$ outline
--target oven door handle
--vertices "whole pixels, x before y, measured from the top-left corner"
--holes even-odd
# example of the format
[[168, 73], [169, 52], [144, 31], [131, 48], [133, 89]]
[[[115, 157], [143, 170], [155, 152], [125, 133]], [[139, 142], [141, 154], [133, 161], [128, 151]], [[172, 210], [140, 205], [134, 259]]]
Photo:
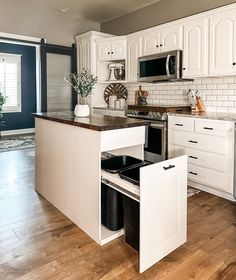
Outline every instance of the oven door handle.
[[150, 126], [145, 126], [145, 141], [144, 148], [148, 148], [148, 127]]
[[170, 62], [171, 55], [168, 55], [166, 61], [166, 72], [168, 77], [170, 77], [169, 64], [169, 60]]
[[159, 129], [163, 129], [165, 126], [165, 124], [161, 124], [151, 123], [150, 126], [151, 127]]

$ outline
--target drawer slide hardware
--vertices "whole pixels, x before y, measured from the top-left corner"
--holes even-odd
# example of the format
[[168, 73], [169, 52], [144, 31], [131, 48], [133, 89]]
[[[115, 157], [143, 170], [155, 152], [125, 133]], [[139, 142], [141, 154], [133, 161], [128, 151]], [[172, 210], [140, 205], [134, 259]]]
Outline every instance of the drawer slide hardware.
[[163, 167], [164, 170], [167, 170], [175, 167], [175, 165], [170, 165], [167, 167]]

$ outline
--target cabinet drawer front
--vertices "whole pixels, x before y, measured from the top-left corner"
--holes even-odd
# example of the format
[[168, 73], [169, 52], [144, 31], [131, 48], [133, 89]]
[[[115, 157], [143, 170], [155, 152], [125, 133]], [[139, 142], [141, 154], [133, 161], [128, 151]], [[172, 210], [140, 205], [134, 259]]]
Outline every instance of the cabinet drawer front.
[[201, 167], [204, 167], [216, 170], [217, 171], [223, 173], [227, 173], [229, 170], [228, 158], [227, 156], [219, 155], [215, 154], [187, 148], [179, 146], [175, 146], [171, 145], [169, 147], [169, 154], [170, 158], [182, 155], [187, 155], [188, 157], [188, 163], [191, 164], [197, 165]]
[[211, 186], [218, 189], [226, 192], [230, 192], [229, 181], [228, 175], [224, 173], [222, 173], [205, 168], [204, 168], [189, 164], [188, 167], [188, 179], [189, 179], [196, 182]]
[[233, 131], [233, 122], [224, 121], [206, 120], [195, 120], [195, 132], [203, 134], [219, 136], [227, 136], [229, 133]]
[[229, 143], [228, 139], [227, 138], [215, 136], [192, 133], [191, 133], [179, 131], [169, 130], [169, 136], [168, 134], [170, 144], [175, 145], [182, 146], [188, 148], [200, 150], [208, 152], [212, 152], [217, 154], [226, 155], [230, 154]]
[[194, 119], [190, 118], [178, 117], [173, 117], [169, 116], [168, 119], [168, 125], [169, 129], [172, 129], [182, 131], [194, 131]]

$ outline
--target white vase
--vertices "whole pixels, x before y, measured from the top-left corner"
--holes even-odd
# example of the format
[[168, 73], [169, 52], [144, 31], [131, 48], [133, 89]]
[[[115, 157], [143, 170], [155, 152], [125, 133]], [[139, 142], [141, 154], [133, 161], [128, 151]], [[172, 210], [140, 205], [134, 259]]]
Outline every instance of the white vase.
[[90, 110], [89, 105], [85, 104], [81, 105], [82, 104], [79, 104], [75, 106], [74, 113], [76, 117], [88, 117], [90, 114]]

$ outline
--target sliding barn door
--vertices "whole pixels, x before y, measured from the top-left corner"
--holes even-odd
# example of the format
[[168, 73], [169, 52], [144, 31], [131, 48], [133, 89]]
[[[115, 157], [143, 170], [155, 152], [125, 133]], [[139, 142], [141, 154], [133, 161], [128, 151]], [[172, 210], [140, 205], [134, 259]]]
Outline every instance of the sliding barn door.
[[69, 111], [73, 110], [76, 103], [76, 96], [72, 92], [71, 87], [65, 82], [64, 77], [67, 74], [72, 72], [75, 73], [76, 71], [76, 53], [75, 44], [71, 47], [67, 47], [49, 44], [45, 44], [42, 39], [41, 52], [41, 64], [42, 96], [41, 103], [43, 112]]

